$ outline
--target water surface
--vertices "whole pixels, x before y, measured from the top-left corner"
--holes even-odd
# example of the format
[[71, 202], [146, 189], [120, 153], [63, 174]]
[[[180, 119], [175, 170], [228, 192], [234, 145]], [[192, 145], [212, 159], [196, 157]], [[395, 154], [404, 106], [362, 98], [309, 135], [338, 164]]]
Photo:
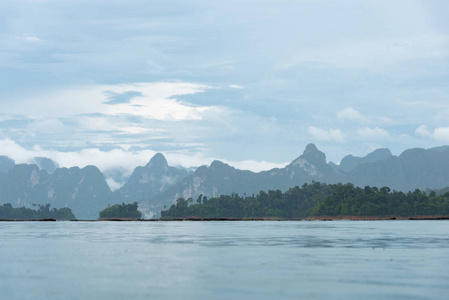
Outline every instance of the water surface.
[[0, 222], [0, 289], [3, 299], [244, 299], [449, 299], [449, 221], [388, 221], [276, 222], [250, 221], [246, 222]]

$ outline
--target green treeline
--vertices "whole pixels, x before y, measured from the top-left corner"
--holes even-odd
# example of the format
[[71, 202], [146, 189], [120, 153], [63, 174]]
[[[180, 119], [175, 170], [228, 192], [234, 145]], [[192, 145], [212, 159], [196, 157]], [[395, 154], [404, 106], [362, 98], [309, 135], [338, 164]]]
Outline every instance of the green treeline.
[[38, 205], [38, 209], [36, 210], [31, 209], [23, 207], [17, 208], [12, 207], [11, 203], [7, 203], [0, 206], [0, 219], [7, 220], [36, 220], [45, 219], [68, 220], [74, 220], [76, 219], [70, 208], [65, 208], [55, 209], [57, 208], [50, 209], [50, 204], [42, 205]]
[[418, 189], [412, 192], [405, 193], [396, 191], [392, 191], [387, 187], [378, 188], [367, 186], [364, 188], [355, 187], [351, 184], [340, 185], [334, 185], [333, 193], [312, 210], [312, 215], [327, 216], [347, 215], [350, 216], [398, 216], [407, 217], [431, 215], [449, 215], [449, 192], [442, 195], [437, 195], [433, 190], [428, 194]]
[[122, 218], [141, 219], [142, 215], [140, 211], [138, 211], [138, 204], [139, 203], [135, 202], [131, 204], [127, 204], [123, 203], [121, 205], [117, 204], [109, 207], [103, 210], [99, 213], [100, 218]]
[[196, 201], [197, 204], [188, 205], [194, 201], [191, 199], [186, 200], [182, 198], [178, 199], [176, 204], [172, 205], [169, 210], [161, 212], [161, 218], [177, 218], [188, 217], [211, 218], [258, 218], [267, 217], [290, 218], [301, 218], [309, 216], [313, 207], [319, 202], [332, 193], [332, 185], [315, 182], [311, 184], [305, 184], [301, 187], [295, 187], [291, 188], [284, 193], [279, 190], [270, 190], [267, 192], [261, 191], [258, 195], [246, 196], [239, 196], [238, 194], [224, 195], [208, 199], [200, 195]]
[[283, 193], [279, 190], [265, 192], [261, 191], [258, 195], [246, 196], [240, 196], [236, 194], [220, 196], [208, 199], [200, 195], [196, 200], [197, 204], [193, 204], [193, 199], [186, 200], [181, 198], [167, 210], [161, 212], [161, 219], [194, 217], [203, 218], [256, 218], [271, 217], [292, 219], [313, 216], [397, 216], [410, 217], [420, 215], [449, 215], [449, 192], [438, 196], [434, 191], [427, 194], [423, 191], [417, 190], [407, 193], [392, 191], [387, 187], [378, 188], [372, 187], [359, 188], [351, 184], [326, 184], [316, 182], [292, 188]]

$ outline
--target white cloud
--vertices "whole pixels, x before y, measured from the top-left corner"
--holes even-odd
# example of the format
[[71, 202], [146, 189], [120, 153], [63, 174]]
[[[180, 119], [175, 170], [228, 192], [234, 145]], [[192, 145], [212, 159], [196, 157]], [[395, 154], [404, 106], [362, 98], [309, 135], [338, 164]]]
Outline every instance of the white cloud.
[[384, 123], [382, 124], [390, 125], [394, 124], [394, 120], [388, 117], [382, 116], [384, 117], [379, 117], [377, 118], [379, 122]]
[[[10, 126], [4, 134], [5, 137], [17, 140], [21, 138], [32, 138], [51, 147], [66, 148], [97, 145], [137, 144], [142, 137], [147, 141], [164, 138], [171, 139], [188, 140], [190, 135], [179, 136], [180, 126], [178, 122], [184, 121], [183, 126], [194, 126], [190, 121], [210, 120], [211, 116], [221, 119], [223, 107], [214, 106], [197, 106], [172, 98], [177, 96], [198, 93], [204, 91], [209, 86], [194, 83], [180, 82], [155, 82], [113, 85], [96, 85], [74, 88], [63, 89], [42, 95], [8, 101], [2, 105], [2, 118], [9, 120], [13, 116], [24, 123], [31, 119], [26, 127], [17, 125]], [[111, 94], [119, 98], [123, 95], [125, 99], [118, 99], [117, 104], [110, 104]], [[57, 134], [54, 138], [48, 134]], [[126, 98], [130, 93], [134, 96]]]
[[46, 134], [50, 133], [54, 134], [57, 133], [61, 133], [65, 132], [68, 128], [67, 127], [64, 123], [57, 119], [49, 118], [51, 119], [47, 119], [39, 120], [33, 122], [28, 125], [28, 129], [32, 131], [34, 133], [46, 133]]
[[416, 134], [420, 136], [426, 137], [431, 136], [431, 132], [428, 130], [427, 126], [423, 125], [420, 125], [415, 131]]
[[42, 41], [41, 39], [35, 36], [28, 35], [24, 35], [16, 38], [19, 40], [20, 40], [33, 43]]
[[413, 100], [407, 99], [409, 100], [404, 100], [400, 99], [395, 101], [401, 106], [407, 106], [413, 109], [430, 109], [428, 108], [437, 109], [441, 110], [439, 109], [447, 108], [447, 102], [445, 101], [441, 102], [436, 99], [429, 97], [428, 99], [424, 100]]
[[378, 127], [372, 128], [367, 127], [357, 128], [357, 133], [359, 137], [363, 139], [374, 140], [382, 140], [389, 139], [391, 138], [389, 134], [386, 130], [383, 129]]
[[281, 168], [285, 167], [288, 163], [276, 163], [264, 161], [247, 160], [241, 161], [235, 161], [221, 160], [224, 162], [238, 169], [243, 170], [250, 170], [254, 172], [259, 172], [275, 168]]
[[106, 111], [106, 114], [115, 115], [132, 115], [152, 119], [166, 121], [194, 120], [198, 120], [202, 119], [202, 115], [210, 108], [206, 107], [194, 107], [183, 104], [174, 99], [157, 99], [151, 100], [144, 97], [140, 97], [132, 100], [131, 103], [121, 104], [114, 105]]
[[123, 185], [123, 183], [120, 183], [116, 181], [112, 178], [108, 177], [110, 178], [106, 178], [106, 182], [111, 190], [114, 191], [122, 187]]
[[438, 127], [433, 130], [433, 132], [425, 125], [421, 125], [415, 130], [415, 134], [422, 137], [426, 137], [439, 141], [445, 142], [449, 142], [449, 127]]
[[294, 66], [299, 63], [319, 63], [331, 65], [338, 68], [370, 69], [379, 71], [389, 66], [404, 62], [425, 59], [441, 58], [449, 56], [449, 37], [445, 35], [430, 34], [421, 35], [397, 38], [388, 38], [372, 40], [359, 41], [350, 43], [327, 45], [322, 48], [303, 50], [294, 60], [291, 64], [287, 64], [286, 67]]
[[343, 142], [345, 138], [343, 133], [338, 129], [332, 129], [326, 130], [319, 128], [311, 126], [307, 129], [308, 132], [314, 139], [322, 141], [332, 141]]
[[[75, 7], [72, 3], [57, 5], [51, 1], [45, 6], [23, 5], [23, 1], [4, 1], [2, 13], [13, 26], [7, 26], [1, 48], [0, 63], [6, 65], [0, 106], [2, 113], [14, 113], [19, 121], [3, 122], [1, 130], [9, 138], [71, 151], [76, 147], [131, 147], [137, 145], [154, 149], [177, 149], [176, 145], [201, 141], [210, 153], [219, 153], [227, 158], [245, 159], [257, 152], [257, 142], [272, 144], [256, 159], [267, 159], [262, 154], [285, 160], [290, 150], [277, 153], [273, 144], [286, 149], [294, 144], [307, 143], [311, 136], [330, 141], [345, 141], [353, 150], [362, 147], [356, 129], [365, 126], [387, 128], [396, 137], [411, 124], [425, 124], [425, 115], [418, 107], [404, 111], [395, 99], [425, 100], [423, 105], [444, 100], [448, 42], [444, 11], [447, 6], [440, 4], [427, 4], [420, 0], [404, 1], [370, 1], [364, 2], [350, 1], [336, 2], [320, 1], [308, 6], [289, 0], [279, 4], [263, 1], [254, 10], [251, 1], [238, 6], [225, 1], [216, 10], [200, 1], [180, 7], [167, 16], [167, 6], [162, 4], [156, 9], [144, 5], [137, 13], [124, 4], [115, 5], [106, 15], [84, 13], [104, 10], [104, 3], [84, 1]], [[24, 130], [27, 117], [39, 120], [50, 118], [62, 120], [70, 129], [57, 136], [27, 135], [12, 130]], [[182, 82], [156, 83], [136, 83], [117, 85], [94, 85], [64, 88], [61, 84], [73, 84], [122, 82], [130, 79], [139, 82], [158, 77], [187, 80], [192, 78], [223, 90], [198, 97], [176, 96], [205, 91], [209, 86]], [[107, 90], [118, 94], [135, 91], [141, 94], [124, 103], [108, 106]], [[336, 119], [339, 109], [342, 122], [314, 122], [313, 116], [324, 114], [323, 106]], [[247, 112], [250, 117], [233, 116], [226, 118], [217, 103]], [[59, 91], [17, 100], [19, 93], [33, 93], [36, 88], [49, 91], [57, 86]], [[284, 62], [302, 65], [292, 70], [278, 70]], [[162, 135], [175, 146], [150, 141]], [[395, 125], [379, 120], [384, 113], [393, 118]], [[388, 77], [366, 72], [366, 68], [384, 71]], [[444, 119], [435, 119], [431, 128], [445, 126]], [[246, 144], [246, 151], [235, 151], [235, 144]], [[163, 129], [165, 133], [154, 133], [155, 128]], [[307, 134], [309, 124], [323, 128], [311, 128]], [[265, 119], [254, 125], [255, 118]], [[436, 14], [426, 10], [432, 6]]]
[[208, 86], [198, 84], [186, 83], [168, 83], [161, 82], [157, 83], [140, 83], [129, 85], [109, 86], [106, 90], [115, 93], [138, 92], [142, 93], [142, 96], [132, 98], [129, 103], [122, 103], [115, 105], [110, 105], [104, 113], [112, 115], [133, 115], [151, 119], [176, 121], [183, 120], [197, 120], [202, 119], [202, 115], [211, 107], [204, 107], [192, 106], [174, 99], [168, 98], [178, 95], [183, 95], [199, 93], [204, 91]]
[[[171, 98], [177, 95], [185, 95], [203, 92], [208, 86], [199, 84], [183, 82], [154, 82], [152, 83], [142, 83], [111, 85], [96, 85], [64, 89], [22, 99], [12, 99], [5, 104], [1, 112], [11, 114], [24, 115], [35, 119], [44, 118], [59, 118], [85, 114], [124, 115], [138, 116], [151, 119], [162, 120], [180, 120], [201, 119], [203, 114], [212, 107], [193, 106]], [[130, 99], [129, 103], [107, 104], [110, 92], [118, 94], [130, 92], [137, 92], [143, 95]]]
[[446, 142], [449, 142], [449, 127], [438, 127], [440, 128], [435, 128], [433, 133], [432, 136], [434, 139]]
[[8, 114], [1, 114], [0, 112], [0, 122], [6, 121], [15, 120], [18, 118], [17, 116]]
[[159, 131], [153, 129], [136, 126], [125, 126], [127, 127], [122, 127], [116, 128], [120, 131], [119, 134], [132, 134], [130, 135], [139, 134], [139, 135], [142, 134], [149, 133], [155, 131]]
[[12, 140], [8, 139], [0, 139], [0, 145], [1, 153], [0, 155], [5, 155], [17, 161], [15, 162], [18, 163], [25, 163], [29, 161], [34, 157], [37, 156], [41, 156], [39, 155], [34, 155], [35, 151], [29, 151], [22, 147]]
[[105, 116], [84, 116], [78, 118], [78, 121], [82, 128], [86, 130], [99, 131], [109, 131], [113, 130], [114, 127], [117, 127], [117, 124]]
[[156, 134], [165, 132], [167, 129], [157, 128], [149, 128], [137, 125], [133, 125], [133, 123], [125, 120], [117, 120], [110, 117], [106, 115], [107, 116], [84, 116], [80, 117], [78, 121], [81, 126], [84, 130], [91, 131], [97, 131], [114, 132], [120, 134], [139, 134], [152, 133]]
[[111, 168], [122, 167], [126, 169], [133, 168], [138, 165], [146, 164], [149, 160], [157, 151], [145, 150], [134, 152], [130, 152], [119, 149], [114, 149], [110, 151], [102, 151], [96, 148], [86, 149], [77, 152], [73, 151], [69, 152], [62, 152], [54, 150], [43, 149], [37, 145], [31, 149], [25, 148], [10, 139], [0, 139], [0, 143], [1, 155], [5, 155], [13, 159], [18, 163], [26, 163], [32, 160], [33, 157], [41, 156], [50, 158], [59, 163], [60, 167], [71, 167], [75, 166], [84, 167], [88, 165], [95, 165], [104, 171]]
[[230, 86], [229, 84], [229, 88], [236, 89], [243, 89], [244, 87], [240, 85], [235, 84], [231, 84]]
[[342, 110], [337, 113], [337, 117], [341, 120], [348, 120], [355, 121], [360, 123], [364, 123], [368, 121], [368, 120], [366, 117], [356, 110], [353, 108], [349, 107]]

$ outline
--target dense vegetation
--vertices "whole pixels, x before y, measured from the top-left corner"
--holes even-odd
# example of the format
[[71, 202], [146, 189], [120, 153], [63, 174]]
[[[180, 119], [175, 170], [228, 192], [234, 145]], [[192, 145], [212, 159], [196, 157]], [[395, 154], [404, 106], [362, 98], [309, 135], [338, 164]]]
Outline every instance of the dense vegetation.
[[412, 192], [405, 193], [396, 191], [392, 191], [387, 187], [378, 188], [367, 186], [364, 188], [355, 187], [351, 184], [340, 185], [333, 185], [333, 193], [312, 210], [312, 215], [335, 216], [339, 215], [362, 216], [396, 216], [411, 217], [421, 215], [449, 215], [449, 192], [442, 195], [437, 195], [433, 190], [428, 194], [418, 189]]
[[233, 218], [257, 218], [268, 217], [291, 218], [300, 218], [309, 216], [312, 208], [321, 200], [332, 193], [332, 186], [330, 185], [315, 182], [311, 184], [304, 184], [301, 188], [297, 187], [291, 188], [284, 193], [279, 190], [271, 190], [267, 192], [261, 191], [258, 195], [246, 196], [239, 196], [238, 194], [226, 195], [209, 199], [200, 195], [197, 200], [197, 204], [188, 205], [194, 201], [191, 199], [186, 200], [182, 198], [178, 199], [176, 204], [172, 205], [169, 210], [161, 212], [161, 218], [177, 218], [193, 216], [203, 218], [218, 218], [222, 217]]
[[122, 218], [141, 219], [142, 215], [140, 211], [138, 211], [138, 204], [139, 203], [135, 202], [131, 204], [127, 204], [123, 203], [121, 205], [117, 204], [109, 207], [105, 209], [100, 212], [100, 218]]
[[161, 212], [161, 218], [183, 218], [187, 217], [210, 218], [258, 218], [267, 217], [290, 218], [301, 218], [311, 216], [335, 216], [339, 215], [354, 216], [405, 216], [410, 217], [420, 215], [449, 215], [449, 192], [438, 196], [434, 191], [427, 194], [423, 191], [417, 190], [407, 193], [392, 191], [387, 187], [378, 188], [372, 187], [359, 188], [351, 184], [325, 184], [314, 182], [314, 183], [292, 188], [283, 193], [279, 190], [265, 192], [261, 191], [257, 196], [224, 195], [209, 199], [200, 195], [197, 200], [197, 204], [193, 204], [193, 200], [180, 198], [167, 210]]
[[7, 220], [34, 220], [45, 219], [68, 220], [72, 220], [76, 219], [70, 208], [65, 208], [55, 209], [57, 208], [50, 209], [50, 204], [42, 205], [38, 205], [38, 209], [36, 210], [31, 209], [23, 207], [19, 208], [15, 208], [9, 203], [0, 206], [0, 219]]

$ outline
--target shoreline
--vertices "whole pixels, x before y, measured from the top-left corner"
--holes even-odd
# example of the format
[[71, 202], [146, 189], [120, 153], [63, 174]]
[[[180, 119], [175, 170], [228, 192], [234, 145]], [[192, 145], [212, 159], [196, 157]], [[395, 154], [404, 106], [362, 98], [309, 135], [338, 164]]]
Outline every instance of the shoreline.
[[339, 220], [362, 221], [373, 221], [396, 220], [449, 220], [449, 216], [437, 215], [421, 215], [417, 216], [410, 217], [398, 216], [317, 216], [305, 218], [308, 220], [313, 221], [319, 220], [322, 221], [335, 221]]
[[188, 221], [200, 222], [219, 221], [233, 222], [238, 221], [396, 221], [394, 220], [400, 221], [409, 220], [413, 221], [426, 220], [449, 220], [449, 216], [436, 215], [430, 216], [423, 215], [421, 216], [408, 217], [398, 216], [317, 216], [302, 218], [276, 218], [272, 217], [260, 218], [207, 218], [191, 217], [181, 218], [159, 219], [143, 219], [121, 218], [102, 218], [95, 220], [67, 220], [45, 219], [33, 219], [29, 220], [9, 219], [0, 219], [0, 222], [53, 222], [57, 221], [72, 222], [102, 222], [106, 221], [123, 222], [153, 222]]

